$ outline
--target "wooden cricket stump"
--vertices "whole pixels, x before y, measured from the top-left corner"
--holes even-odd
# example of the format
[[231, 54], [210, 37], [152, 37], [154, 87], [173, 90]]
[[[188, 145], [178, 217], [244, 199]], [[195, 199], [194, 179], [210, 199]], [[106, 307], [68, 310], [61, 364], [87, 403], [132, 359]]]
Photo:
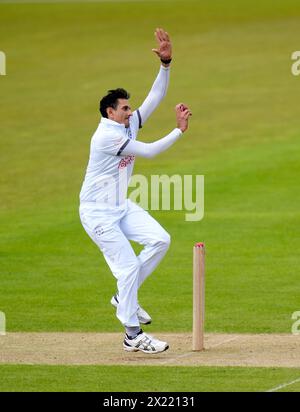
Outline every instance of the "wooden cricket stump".
[[195, 243], [193, 250], [193, 340], [192, 347], [193, 351], [200, 351], [204, 350], [204, 325], [205, 303], [205, 247], [204, 243]]

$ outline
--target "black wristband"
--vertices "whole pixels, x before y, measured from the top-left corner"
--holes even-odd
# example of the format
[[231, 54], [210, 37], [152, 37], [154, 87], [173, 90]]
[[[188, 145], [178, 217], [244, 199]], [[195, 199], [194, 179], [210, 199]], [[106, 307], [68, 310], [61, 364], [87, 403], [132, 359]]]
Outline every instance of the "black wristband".
[[172, 58], [171, 58], [167, 60], [160, 59], [162, 63], [166, 64], [170, 64], [172, 60]]

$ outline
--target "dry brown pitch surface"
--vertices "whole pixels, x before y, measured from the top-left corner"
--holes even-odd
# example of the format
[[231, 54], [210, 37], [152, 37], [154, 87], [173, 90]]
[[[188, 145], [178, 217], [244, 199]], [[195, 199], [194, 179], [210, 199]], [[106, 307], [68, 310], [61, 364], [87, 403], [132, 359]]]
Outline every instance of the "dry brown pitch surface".
[[211, 333], [205, 334], [205, 352], [195, 352], [191, 351], [192, 343], [192, 338], [190, 334], [180, 333], [154, 333], [160, 339], [168, 341], [170, 345], [170, 349], [162, 354], [154, 355], [145, 354], [141, 352], [135, 353], [127, 353], [123, 351], [122, 346], [123, 335], [118, 333], [9, 333], [4, 336], [0, 336], [0, 364], [36, 364], [59, 365], [130, 365], [199, 366], [203, 365], [210, 366], [235, 366], [258, 367], [300, 367], [300, 337], [289, 334], [219, 334]]

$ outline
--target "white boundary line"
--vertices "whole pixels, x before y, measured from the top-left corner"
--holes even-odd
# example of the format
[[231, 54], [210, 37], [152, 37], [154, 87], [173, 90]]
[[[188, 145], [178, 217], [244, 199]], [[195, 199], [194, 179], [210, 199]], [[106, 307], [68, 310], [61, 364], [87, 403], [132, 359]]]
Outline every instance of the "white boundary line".
[[214, 348], [220, 346], [224, 344], [238, 339], [242, 337], [240, 336], [235, 336], [235, 337], [227, 339], [227, 340], [220, 342], [217, 344], [212, 345], [210, 348]]
[[165, 361], [159, 362], [158, 361], [159, 365], [170, 364], [168, 363], [173, 362], [180, 358], [182, 358], [190, 356], [194, 354], [196, 352], [188, 352], [183, 354], [182, 354], [172, 358], [167, 359], [163, 360]]
[[278, 391], [278, 390], [286, 387], [298, 382], [300, 382], [300, 378], [297, 379], [278, 386], [274, 388], [268, 390], [265, 392], [274, 392]]
[[[190, 356], [195, 356], [200, 354], [204, 352], [193, 351], [189, 351], [191, 352], [188, 352], [166, 360], [162, 362], [159, 363], [162, 364], [167, 364], [174, 361]], [[209, 346], [209, 347], [206, 351], [208, 351], [213, 348], [217, 347], [229, 342], [239, 339], [242, 336], [237, 336], [230, 338], [216, 344]], [[205, 349], [203, 350], [205, 351]]]

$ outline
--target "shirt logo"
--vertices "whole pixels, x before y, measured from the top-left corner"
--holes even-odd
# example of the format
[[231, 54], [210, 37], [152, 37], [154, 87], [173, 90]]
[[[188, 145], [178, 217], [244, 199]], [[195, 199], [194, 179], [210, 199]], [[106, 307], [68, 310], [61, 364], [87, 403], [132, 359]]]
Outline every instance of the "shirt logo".
[[129, 155], [124, 158], [120, 160], [118, 167], [118, 169], [121, 169], [126, 167], [130, 164], [135, 160], [135, 156], [133, 155]]

